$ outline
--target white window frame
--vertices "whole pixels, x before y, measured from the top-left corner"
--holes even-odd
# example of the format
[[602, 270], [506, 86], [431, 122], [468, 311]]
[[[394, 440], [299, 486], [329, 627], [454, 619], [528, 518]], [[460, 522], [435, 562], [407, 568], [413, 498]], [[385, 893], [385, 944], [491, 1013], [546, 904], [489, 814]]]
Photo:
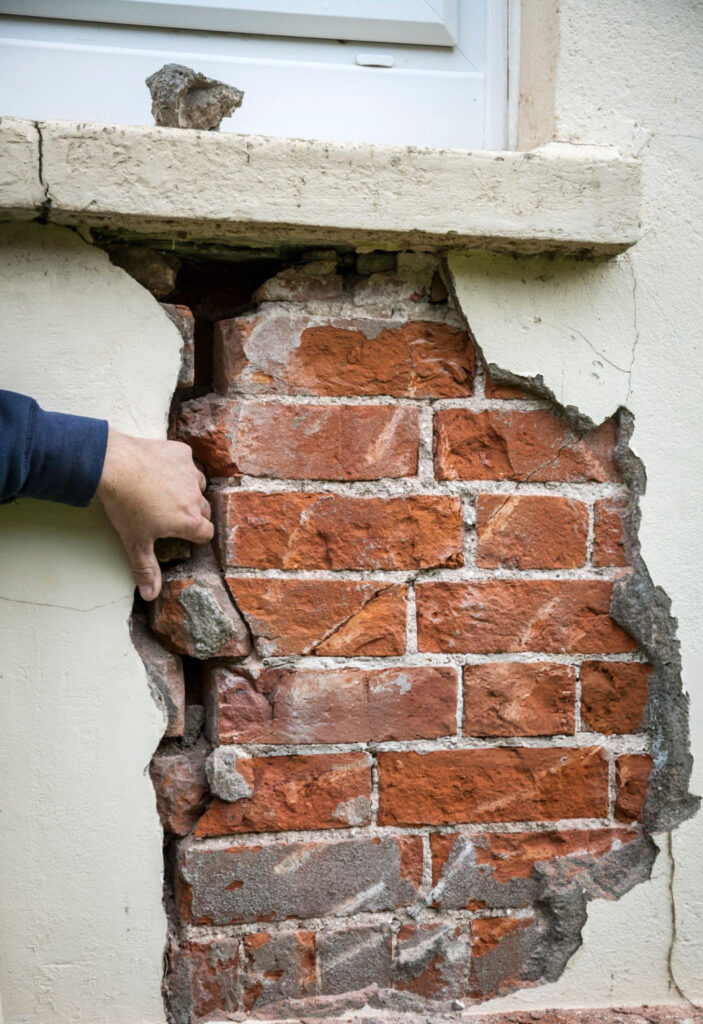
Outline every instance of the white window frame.
[[333, 38], [363, 41], [451, 47], [458, 39], [458, 0], [98, 0], [3, 0], [0, 6], [1, 13], [47, 18], [171, 28], [313, 38]]

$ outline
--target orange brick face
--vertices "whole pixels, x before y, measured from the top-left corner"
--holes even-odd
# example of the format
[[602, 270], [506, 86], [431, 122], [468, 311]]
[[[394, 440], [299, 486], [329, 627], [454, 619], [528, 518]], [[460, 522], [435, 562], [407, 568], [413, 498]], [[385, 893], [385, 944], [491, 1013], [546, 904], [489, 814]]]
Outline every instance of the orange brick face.
[[[641, 817], [654, 764], [648, 754], [658, 703], [647, 696], [658, 681], [634, 640], [612, 616], [613, 596], [630, 579], [635, 497], [619, 471], [620, 415], [586, 432], [529, 390], [493, 382], [456, 310], [437, 261], [426, 253], [304, 251], [268, 281], [249, 267], [257, 291], [214, 296], [201, 307], [216, 317], [212, 356], [197, 346], [213, 337], [212, 324], [194, 319], [196, 392], [186, 374], [171, 426], [205, 468], [216, 536], [213, 547], [166, 567], [163, 595], [149, 610], [151, 630], [160, 640], [159, 694], [177, 694], [178, 720], [150, 766], [166, 836], [175, 905], [167, 989], [174, 1022], [196, 1024], [220, 1017], [340, 1018], [374, 1000], [389, 1010], [434, 1019], [459, 999], [466, 1007], [554, 976], [554, 964], [565, 948], [563, 921], [581, 921], [581, 898], [618, 897], [648, 875], [655, 852]], [[573, 916], [560, 914], [563, 899], [573, 904]], [[651, 793], [663, 784], [657, 768]]]

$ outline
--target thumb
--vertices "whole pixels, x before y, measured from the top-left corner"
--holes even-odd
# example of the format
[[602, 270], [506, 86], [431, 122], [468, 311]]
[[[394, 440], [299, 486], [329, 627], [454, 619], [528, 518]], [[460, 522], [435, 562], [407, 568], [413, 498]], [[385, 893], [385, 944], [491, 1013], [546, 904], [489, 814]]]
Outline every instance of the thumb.
[[155, 555], [153, 541], [147, 544], [135, 544], [127, 549], [128, 556], [134, 580], [139, 589], [141, 597], [146, 601], [153, 601], [161, 592], [162, 580], [160, 567]]

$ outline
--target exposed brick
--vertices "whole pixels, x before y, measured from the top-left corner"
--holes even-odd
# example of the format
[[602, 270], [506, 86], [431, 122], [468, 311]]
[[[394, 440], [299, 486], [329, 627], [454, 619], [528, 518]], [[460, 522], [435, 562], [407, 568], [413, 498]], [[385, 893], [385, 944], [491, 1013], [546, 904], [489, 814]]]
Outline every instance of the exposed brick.
[[628, 560], [625, 545], [625, 531], [624, 518], [628, 510], [628, 503], [622, 499], [610, 498], [595, 501], [594, 513], [593, 564], [597, 566], [628, 566]]
[[638, 833], [624, 828], [591, 829], [522, 833], [487, 833], [475, 836], [432, 834], [431, 839], [433, 885], [432, 902], [439, 909], [469, 909], [478, 910], [528, 907], [541, 897], [545, 882], [545, 865], [568, 858], [575, 871], [592, 867], [597, 861], [606, 859], [623, 845], [637, 838]]
[[385, 669], [293, 670], [284, 669], [263, 671], [256, 680], [249, 680], [222, 666], [214, 666], [206, 673], [205, 684], [209, 738], [216, 743], [327, 743], [402, 740], [437, 737], [454, 733], [456, 729], [457, 670], [449, 667], [403, 667]]
[[157, 808], [163, 828], [167, 832], [182, 836], [191, 832], [207, 806], [210, 794], [205, 771], [205, 762], [209, 749], [205, 741], [201, 741], [191, 749], [159, 751], [155, 754], [150, 765], [150, 776], [155, 790]]
[[319, 932], [317, 938], [320, 981], [320, 995], [335, 995], [362, 990], [372, 985], [387, 989], [390, 984], [391, 950], [391, 933], [387, 926], [381, 924], [365, 927], [355, 927]]
[[601, 817], [607, 813], [608, 801], [607, 763], [600, 748], [496, 748], [414, 752], [385, 752], [378, 755], [379, 787], [379, 825], [408, 825], [514, 821]]
[[221, 322], [216, 326], [214, 346], [216, 388], [222, 393], [287, 393], [295, 395], [337, 396], [364, 396], [387, 395], [398, 397], [433, 398], [463, 397], [472, 394], [474, 354], [465, 331], [439, 322], [412, 321], [404, 323], [367, 318], [329, 319], [276, 308]]
[[615, 421], [610, 419], [581, 438], [573, 433], [557, 415], [548, 410], [524, 411], [493, 411], [474, 412], [464, 409], [448, 409], [435, 414], [435, 471], [438, 479], [563, 481], [570, 482], [591, 481], [602, 482], [620, 479], [614, 460], [615, 436]]
[[470, 993], [473, 998], [484, 999], [517, 988], [522, 983], [539, 977], [539, 966], [534, 957], [537, 928], [533, 917], [497, 917], [477, 919], [472, 922], [472, 959], [470, 985]]
[[484, 388], [485, 397], [491, 399], [514, 400], [527, 400], [535, 398], [535, 394], [528, 389], [512, 384], [501, 384], [493, 380], [490, 373], [486, 373]]
[[179, 415], [176, 435], [191, 445], [196, 457], [204, 462], [213, 476], [231, 476], [239, 474], [297, 479], [332, 480], [365, 480], [411, 476], [416, 474], [419, 438], [417, 408], [406, 406], [380, 405], [318, 405], [224, 399], [211, 395], [182, 404]]
[[629, 652], [635, 649], [635, 643], [609, 615], [612, 584], [607, 580], [502, 580], [474, 583], [430, 582], [416, 585], [419, 650], [427, 652], [509, 653], [527, 651], [592, 654]]
[[215, 940], [194, 941], [182, 940], [170, 949], [169, 966], [165, 981], [165, 990], [169, 1008], [176, 1024], [192, 1024], [195, 1018], [201, 1018], [211, 1014], [233, 1013], [241, 1009], [238, 994], [238, 961], [239, 939], [220, 938]]
[[405, 648], [406, 587], [368, 581], [275, 579], [227, 577], [227, 584], [239, 608], [251, 627], [259, 653], [264, 656], [300, 654], [343, 656], [391, 656], [403, 653]]
[[181, 848], [179, 852], [178, 901], [182, 920], [196, 924], [226, 925], [247, 922], [348, 915], [357, 912], [390, 910], [415, 902], [419, 885], [418, 870], [422, 870], [422, 837], [374, 837], [334, 841], [299, 842], [233, 846], [224, 849], [201, 844]]
[[490, 568], [535, 569], [577, 568], [584, 565], [587, 553], [588, 515], [586, 507], [582, 502], [561, 497], [480, 494], [477, 501], [477, 565]]
[[458, 925], [452, 922], [402, 926], [396, 938], [396, 950], [393, 968], [394, 974], [394, 987], [430, 1000], [458, 998], [464, 995], [466, 984], [466, 972], [470, 957], [470, 942], [468, 934]]
[[181, 362], [177, 384], [178, 388], [188, 388], [193, 386], [195, 382], [195, 320], [192, 312], [187, 306], [162, 303], [162, 307], [169, 317], [179, 330], [182, 338]]
[[[286, 268], [258, 288], [252, 296], [254, 302], [289, 302], [298, 303], [322, 301], [331, 301], [341, 298], [343, 287], [343, 277], [334, 272], [336, 259], [315, 261], [301, 266]], [[232, 321], [220, 321], [220, 325], [229, 323]]]
[[464, 666], [463, 735], [488, 736], [529, 736], [569, 734], [574, 732], [575, 673], [572, 666], [549, 663], [498, 662]]
[[144, 664], [151, 685], [166, 716], [165, 737], [179, 737], [183, 735], [185, 724], [185, 685], [182, 661], [180, 656], [164, 648], [141, 622], [133, 617], [130, 624], [131, 638]]
[[213, 572], [188, 574], [186, 570], [177, 569], [172, 573], [164, 573], [161, 594], [149, 607], [149, 619], [151, 628], [168, 648], [201, 660], [216, 657], [242, 657], [250, 652], [250, 639], [242, 618], [232, 603], [220, 578]]
[[411, 569], [462, 565], [463, 528], [460, 498], [422, 495], [398, 498], [349, 497], [328, 493], [266, 493], [235, 490], [213, 493], [212, 502], [217, 525], [221, 561], [225, 566], [284, 569]]
[[582, 717], [584, 728], [603, 733], [628, 733], [637, 731], [642, 728], [648, 697], [648, 680], [652, 666], [640, 663], [612, 662], [584, 662], [581, 668], [582, 696]]
[[371, 785], [370, 756], [364, 753], [238, 758], [235, 769], [250, 790], [251, 796], [229, 803], [216, 797], [197, 826], [197, 836], [204, 837], [245, 832], [260, 832], [322, 828], [329, 829], [369, 824], [371, 808]]
[[295, 999], [314, 994], [316, 987], [315, 934], [309, 931], [299, 930], [294, 932], [273, 934], [265, 932], [251, 933], [243, 937], [244, 966], [242, 974], [243, 1002], [245, 1011], [250, 1012], [260, 1007], [285, 999]]
[[616, 794], [615, 817], [618, 821], [633, 822], [640, 819], [645, 799], [652, 766], [652, 759], [649, 755], [631, 754], [625, 754], [616, 758]]

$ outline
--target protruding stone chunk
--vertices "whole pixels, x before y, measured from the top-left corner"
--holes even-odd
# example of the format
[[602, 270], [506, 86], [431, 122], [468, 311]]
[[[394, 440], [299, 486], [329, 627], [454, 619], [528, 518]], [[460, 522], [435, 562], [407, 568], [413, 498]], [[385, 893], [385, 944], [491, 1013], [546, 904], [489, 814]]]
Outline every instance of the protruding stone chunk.
[[191, 574], [182, 567], [165, 576], [161, 594], [150, 606], [150, 623], [152, 628], [168, 647], [180, 653], [203, 660], [215, 657], [242, 657], [250, 652], [249, 636], [241, 617], [231, 601], [223, 584], [215, 572], [195, 572]]
[[157, 126], [164, 127], [218, 131], [223, 119], [231, 116], [242, 103], [244, 94], [241, 90], [210, 78], [185, 66], [177, 64], [167, 64], [145, 80], [152, 97], [152, 115]]

